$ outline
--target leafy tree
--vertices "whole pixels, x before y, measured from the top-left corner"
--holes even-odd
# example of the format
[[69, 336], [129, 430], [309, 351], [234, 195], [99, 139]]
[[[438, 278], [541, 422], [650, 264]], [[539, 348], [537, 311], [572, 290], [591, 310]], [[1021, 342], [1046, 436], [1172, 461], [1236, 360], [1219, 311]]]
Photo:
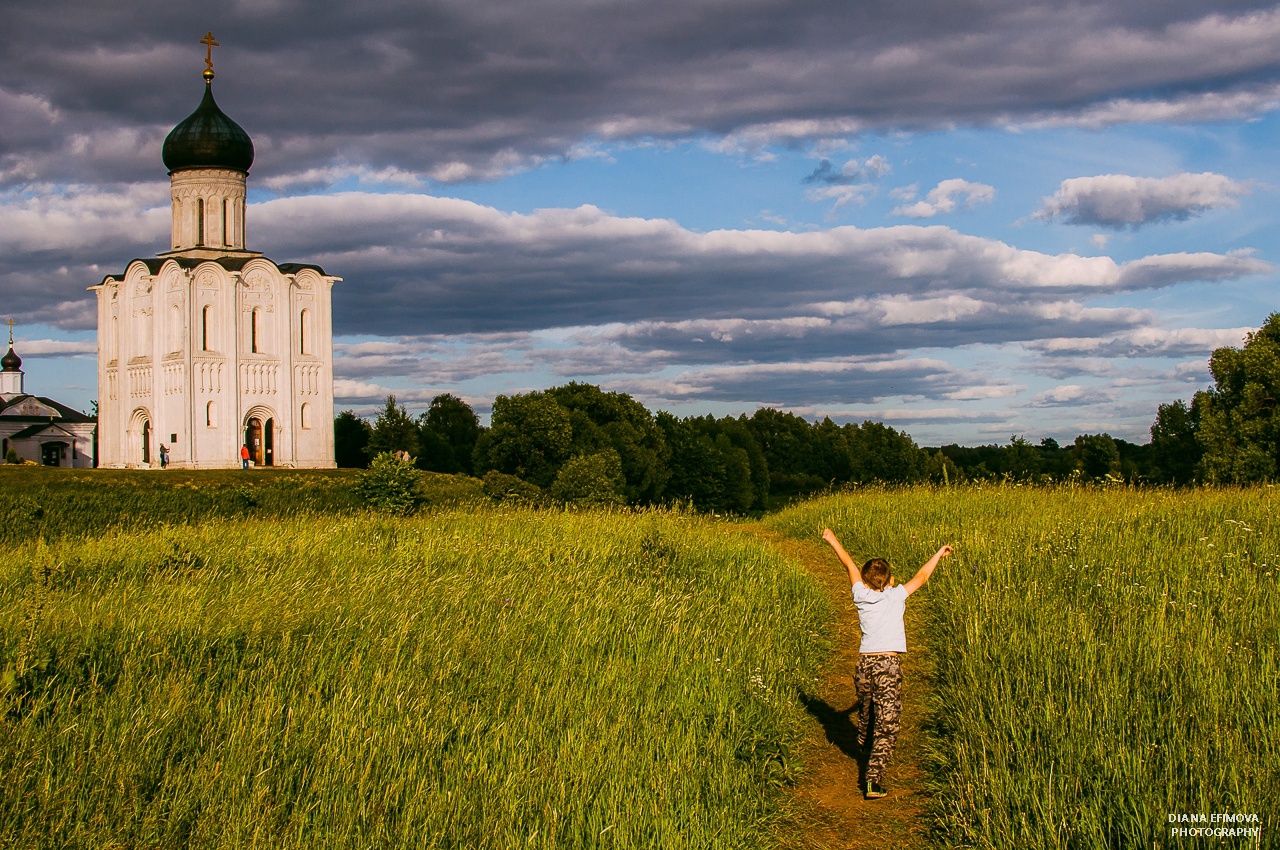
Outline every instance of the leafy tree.
[[569, 412], [552, 396], [543, 391], [509, 396], [499, 394], [494, 402], [491, 428], [480, 435], [474, 451], [474, 468], [477, 474], [493, 470], [518, 477], [545, 489], [553, 483], [560, 466], [572, 455], [573, 433]]
[[876, 481], [891, 483], [903, 483], [923, 480], [928, 457], [905, 432], [900, 432], [881, 423], [866, 421], [860, 426], [849, 424], [844, 427], [852, 467], [850, 480], [860, 483], [868, 483]]
[[736, 418], [726, 416], [716, 422], [717, 430], [735, 447], [745, 453], [752, 491], [752, 497], [743, 509], [754, 508], [763, 509], [767, 507], [770, 494], [770, 474], [767, 460], [762, 449], [751, 430], [748, 419], [744, 414]]
[[726, 476], [725, 458], [717, 449], [713, 438], [702, 432], [695, 420], [689, 419], [682, 420], [666, 412], [659, 412], [656, 423], [663, 429], [666, 444], [669, 448], [671, 474], [666, 487], [666, 497], [671, 500], [685, 500], [702, 510], [725, 510], [724, 483]]
[[403, 406], [397, 404], [395, 395], [388, 395], [385, 405], [375, 421], [369, 438], [368, 451], [373, 455], [384, 453], [406, 452], [411, 456], [416, 456], [419, 450], [418, 428]]
[[762, 452], [750, 430], [745, 417], [717, 419], [713, 416], [691, 417], [682, 420], [662, 411], [657, 417], [657, 424], [663, 430], [670, 453], [671, 476], [666, 489], [667, 499], [690, 501], [697, 509], [741, 513], [765, 507], [769, 494], [769, 471]]
[[593, 454], [573, 456], [560, 468], [550, 489], [550, 495], [558, 501], [600, 506], [623, 504], [626, 482], [622, 472], [621, 461], [616, 451], [609, 448]]
[[370, 424], [350, 410], [345, 410], [337, 416], [334, 423], [335, 457], [336, 465], [341, 468], [366, 468], [370, 462], [367, 449], [371, 433]]
[[958, 466], [939, 448], [929, 459], [926, 465], [926, 477], [931, 481], [938, 484], [951, 485], [958, 483], [963, 479], [963, 475]]
[[610, 448], [618, 457], [624, 481], [622, 492], [627, 502], [634, 503], [652, 503], [660, 498], [670, 474], [668, 466], [669, 452], [663, 433], [648, 410], [628, 394], [607, 392], [592, 384], [572, 382], [549, 390], [547, 394], [569, 412], [572, 431], [572, 454], [577, 455], [591, 455]]
[[428, 409], [418, 420], [420, 452], [417, 457], [418, 468], [445, 473], [471, 473], [474, 448], [481, 430], [478, 417], [466, 402], [446, 392], [433, 398]]
[[1224, 483], [1249, 483], [1276, 478], [1280, 458], [1280, 418], [1277, 414], [1277, 401], [1280, 397], [1280, 313], [1272, 313], [1258, 331], [1249, 334], [1242, 349], [1225, 347], [1215, 350], [1210, 359], [1210, 369], [1216, 387], [1197, 394], [1192, 407], [1200, 412], [1197, 438], [1203, 450], [1199, 470], [1208, 481]]
[[1197, 435], [1199, 424], [1199, 411], [1196, 404], [1188, 405], [1180, 399], [1172, 403], [1159, 405], [1156, 418], [1150, 430], [1151, 436], [1152, 475], [1155, 480], [1162, 483], [1186, 484], [1194, 481], [1196, 468], [1203, 454]]
[[1108, 433], [1093, 435], [1079, 435], [1075, 440], [1073, 450], [1077, 463], [1077, 468], [1090, 478], [1099, 478], [1109, 475], [1117, 475], [1121, 473], [1119, 448]]
[[1004, 452], [1004, 462], [1003, 467], [1006, 473], [1016, 479], [1024, 480], [1033, 478], [1040, 469], [1041, 463], [1041, 454], [1024, 437], [1014, 435]]

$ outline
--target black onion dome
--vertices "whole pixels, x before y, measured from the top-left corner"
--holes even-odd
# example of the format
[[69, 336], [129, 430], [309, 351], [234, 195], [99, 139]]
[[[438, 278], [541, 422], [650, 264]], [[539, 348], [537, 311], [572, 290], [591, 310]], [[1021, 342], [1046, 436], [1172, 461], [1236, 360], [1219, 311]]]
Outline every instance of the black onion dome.
[[5, 371], [19, 371], [22, 363], [21, 359], [14, 351], [12, 347], [10, 347], [7, 354], [0, 359], [0, 370]]
[[204, 96], [199, 106], [191, 115], [175, 126], [165, 139], [162, 150], [163, 162], [170, 172], [194, 168], [224, 168], [247, 173], [254, 159], [254, 149], [251, 139], [243, 129], [220, 110], [213, 98], [211, 86], [207, 81]]

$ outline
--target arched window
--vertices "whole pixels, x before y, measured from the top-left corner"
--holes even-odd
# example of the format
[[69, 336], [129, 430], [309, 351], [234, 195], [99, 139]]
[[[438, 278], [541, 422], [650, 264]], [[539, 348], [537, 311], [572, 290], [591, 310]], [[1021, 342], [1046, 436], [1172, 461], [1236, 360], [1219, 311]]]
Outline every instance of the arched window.
[[202, 307], [201, 324], [201, 337], [202, 343], [201, 348], [206, 351], [210, 350], [209, 342], [210, 320], [210, 314], [211, 308], [209, 304]]
[[169, 344], [168, 349], [171, 353], [183, 350], [183, 339], [182, 341], [184, 323], [182, 317], [182, 310], [181, 306], [177, 304], [171, 304], [169, 326], [168, 330], [169, 336]]
[[251, 313], [250, 320], [250, 352], [255, 353], [259, 352], [259, 320], [260, 308], [254, 308]]
[[309, 349], [310, 343], [310, 310], [304, 309], [300, 313], [299, 330], [299, 353], [305, 355], [310, 353]]
[[216, 404], [213, 400], [207, 403], [206, 410], [206, 426], [210, 428], [216, 428]]
[[203, 199], [197, 199], [196, 246], [204, 246], [205, 211]]
[[311, 407], [309, 403], [305, 403], [301, 405], [300, 416], [300, 427], [304, 429], [311, 429]]
[[229, 231], [228, 222], [230, 207], [230, 203], [228, 199], [224, 199], [222, 205], [222, 246], [229, 246], [228, 235]]

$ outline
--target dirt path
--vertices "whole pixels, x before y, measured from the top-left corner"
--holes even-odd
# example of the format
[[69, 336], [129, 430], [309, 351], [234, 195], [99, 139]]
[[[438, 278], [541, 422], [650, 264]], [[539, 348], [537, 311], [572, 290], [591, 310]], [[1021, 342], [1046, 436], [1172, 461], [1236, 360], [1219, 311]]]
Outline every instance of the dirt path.
[[830, 594], [836, 613], [836, 649], [817, 692], [803, 696], [810, 719], [802, 752], [807, 774], [793, 790], [791, 825], [784, 836], [787, 847], [856, 850], [864, 848], [915, 848], [924, 846], [922, 814], [924, 803], [923, 741], [920, 727], [923, 716], [929, 658], [919, 621], [909, 605], [906, 622], [910, 651], [904, 658], [904, 683], [902, 729], [884, 781], [889, 797], [866, 802], [859, 787], [860, 769], [856, 754], [854, 674], [858, 658], [859, 631], [845, 571], [828, 548], [818, 542], [796, 541], [753, 524], [746, 529], [810, 570]]

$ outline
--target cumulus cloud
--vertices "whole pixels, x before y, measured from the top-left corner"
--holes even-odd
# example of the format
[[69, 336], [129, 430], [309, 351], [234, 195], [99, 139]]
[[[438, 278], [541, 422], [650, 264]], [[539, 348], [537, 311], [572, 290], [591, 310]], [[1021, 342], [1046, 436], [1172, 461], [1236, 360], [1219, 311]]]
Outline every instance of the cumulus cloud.
[[1076, 385], [1062, 385], [1035, 395], [1032, 402], [1032, 406], [1043, 407], [1077, 407], [1109, 403], [1114, 399], [1114, 393], [1106, 389]]
[[831, 208], [831, 213], [848, 204], [863, 206], [876, 190], [875, 184], [864, 183], [848, 185], [829, 185], [807, 189], [805, 193], [806, 199], [817, 202], [828, 201], [834, 201]]
[[930, 218], [940, 214], [953, 212], [958, 208], [971, 208], [976, 205], [993, 201], [995, 196], [995, 188], [985, 184], [972, 182], [959, 178], [954, 178], [942, 181], [926, 195], [926, 199], [912, 204], [904, 204], [893, 209], [893, 214], [906, 217], [919, 218]]
[[1033, 214], [1033, 218], [1046, 221], [1058, 219], [1070, 224], [1108, 227], [1113, 229], [1134, 228], [1161, 221], [1184, 220], [1211, 209], [1236, 206], [1238, 197], [1249, 192], [1248, 186], [1220, 174], [1210, 173], [1183, 173], [1162, 178], [1149, 178], [1112, 174], [1064, 180], [1055, 195], [1045, 198], [1043, 207]]
[[772, 364], [735, 364], [687, 370], [671, 378], [653, 378], [632, 382], [639, 393], [658, 402], [678, 402], [688, 398], [790, 408], [810, 404], [871, 403], [890, 397], [921, 398], [939, 396], [953, 390], [991, 382], [976, 374], [959, 370], [940, 360], [925, 358], [880, 359], [855, 357]]
[[[586, 140], [699, 139], [724, 152], [758, 156], [771, 146], [805, 144], [826, 151], [867, 130], [920, 129], [983, 124], [1099, 126], [1115, 122], [1200, 120], [1261, 114], [1279, 104], [1274, 45], [1280, 37], [1280, 10], [1171, 4], [1118, 4], [1094, 0], [1068, 6], [967, 0], [918, 6], [760, 1], [745, 7], [716, 0], [621, 5], [558, 0], [452, 2], [416, 5], [372, 0], [355, 6], [236, 3], [221, 10], [216, 88], [220, 103], [256, 139], [259, 177], [280, 180], [354, 162], [444, 181], [487, 179], [571, 154]], [[164, 132], [193, 109], [199, 96], [202, 51], [190, 36], [209, 27], [205, 11], [136, 0], [104, 5], [77, 0], [55, 1], [7, 8], [0, 46], [7, 60], [0, 67], [0, 180], [139, 180], [151, 173]]]
[[1071, 108], [1024, 118], [1007, 117], [1001, 122], [1013, 129], [1048, 129], [1062, 127], [1075, 127], [1096, 130], [1111, 126], [1127, 124], [1182, 124], [1243, 119], [1280, 109], [1280, 84], [1266, 84], [1209, 92], [1191, 92], [1170, 97], [1130, 98], [1116, 98], [1081, 109]]
[[[841, 227], [802, 233], [761, 230], [692, 231], [668, 220], [615, 216], [591, 206], [511, 214], [468, 201], [417, 194], [349, 192], [269, 200], [248, 209], [252, 246], [278, 261], [308, 260], [346, 279], [334, 290], [337, 333], [397, 336], [538, 331], [546, 328], [708, 320], [784, 320], [842, 315], [836, 331], [872, 324], [963, 328], [1004, 315], [1003, 327], [1033, 327], [1060, 321], [1098, 321], [1079, 312], [1075, 299], [1198, 281], [1224, 281], [1267, 272], [1271, 266], [1247, 253], [1189, 253], [1154, 255], [1120, 264], [1109, 258], [1043, 254], [939, 226]], [[168, 210], [147, 204], [163, 198], [163, 187], [138, 186], [132, 199], [93, 193], [18, 199], [0, 207], [0, 277], [10, 310], [21, 318], [63, 303], [92, 303], [83, 288], [121, 271], [132, 257], [151, 255], [166, 242]], [[59, 271], [48, 272], [52, 256]]]
[[1246, 335], [1254, 329], [1246, 328], [1207, 329], [1201, 328], [1164, 328], [1152, 326], [1138, 326], [1112, 336], [1094, 337], [1085, 336], [1045, 338], [1028, 343], [1028, 348], [1052, 356], [1078, 356], [1083, 355], [1112, 358], [1121, 357], [1182, 357], [1195, 354], [1206, 357], [1216, 348], [1228, 346], [1240, 346]]
[[877, 154], [861, 162], [855, 159], [848, 160], [841, 167], [836, 167], [828, 159], [823, 159], [815, 169], [803, 179], [801, 183], [831, 186], [854, 184], [871, 179], [877, 179], [891, 173], [892, 168], [887, 159]]
[[97, 341], [38, 339], [33, 340], [23, 340], [15, 344], [15, 347], [23, 357], [57, 358], [68, 357], [83, 357], [87, 355], [97, 356]]

